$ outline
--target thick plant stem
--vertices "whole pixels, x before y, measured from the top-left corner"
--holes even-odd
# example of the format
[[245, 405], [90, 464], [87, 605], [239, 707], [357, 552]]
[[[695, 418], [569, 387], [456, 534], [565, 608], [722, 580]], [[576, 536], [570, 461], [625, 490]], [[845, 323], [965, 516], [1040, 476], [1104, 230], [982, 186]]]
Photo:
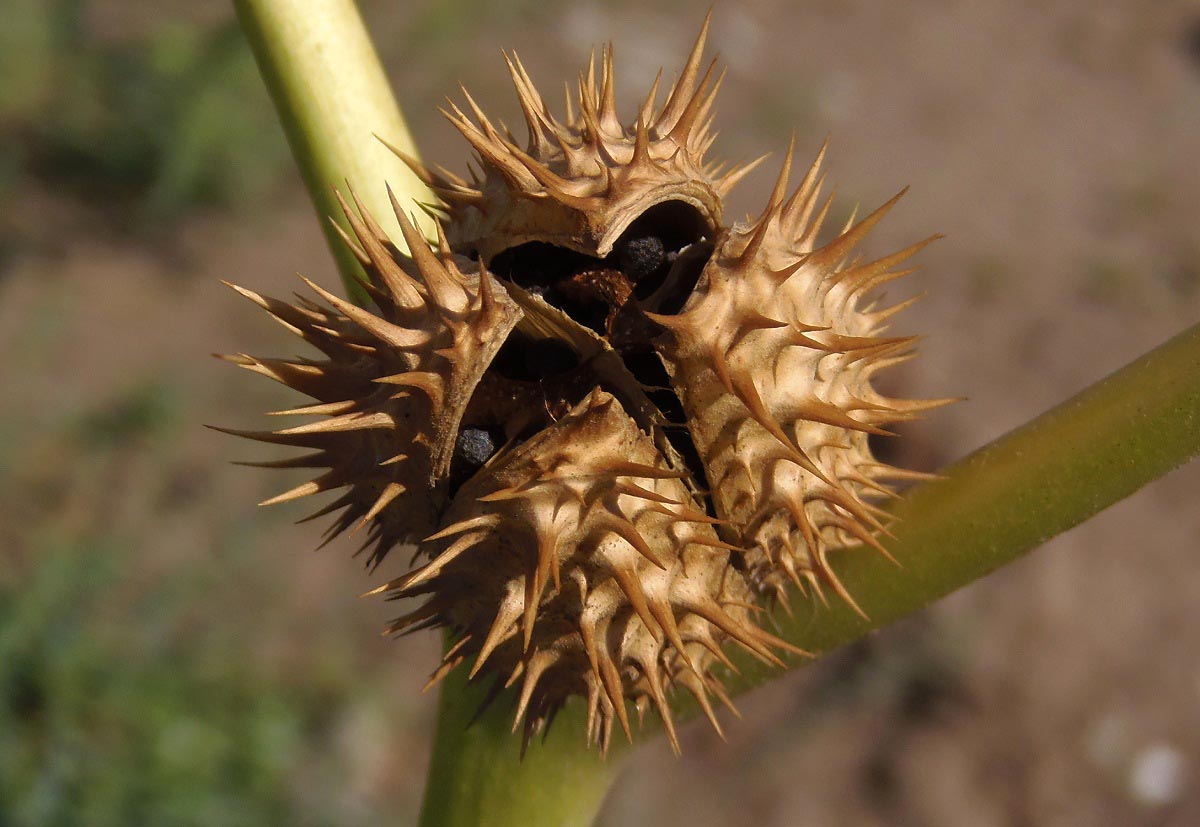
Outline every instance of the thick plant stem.
[[[814, 654], [824, 653], [914, 611], [1016, 559], [1048, 539], [1080, 523], [1200, 453], [1200, 326], [1195, 326], [1041, 416], [944, 470], [942, 479], [915, 489], [892, 509], [897, 519], [886, 545], [898, 565], [867, 549], [841, 551], [834, 567], [866, 617], [832, 595], [828, 605], [793, 597], [791, 616], [781, 607], [774, 614], [780, 636]], [[422, 827], [464, 827], [469, 824], [549, 825], [587, 823], [595, 809], [600, 784], [606, 782], [625, 745], [617, 743], [604, 768], [583, 746], [579, 704], [567, 705], [546, 742], [531, 744], [525, 763], [518, 762], [517, 739], [507, 733], [512, 706], [501, 699], [465, 731], [462, 726], [481, 695], [459, 677], [445, 686]], [[731, 651], [741, 674], [721, 676], [731, 691], [738, 694], [780, 675], [781, 671]], [[695, 714], [695, 707], [676, 693], [681, 718]]]
[[529, 744], [524, 760], [520, 760], [520, 735], [513, 733], [511, 703], [506, 695], [473, 721], [486, 695], [486, 683], [467, 684], [465, 670], [459, 669], [442, 683], [436, 734], [420, 821], [421, 827], [484, 825], [491, 827], [569, 827], [585, 827], [592, 822], [605, 793], [620, 766], [617, 754], [602, 760], [597, 751], [584, 749], [585, 730], [578, 703], [567, 708], [552, 724], [545, 739], [537, 738]]
[[347, 227], [332, 190], [335, 186], [345, 191], [347, 182], [387, 233], [402, 246], [403, 241], [384, 186], [390, 183], [400, 203], [412, 210], [417, 200], [431, 202], [436, 199], [415, 176], [375, 135], [415, 157], [412, 139], [353, 0], [234, 0], [234, 6], [280, 117], [350, 297], [361, 302], [366, 296], [359, 284], [363, 270], [327, 220], [330, 215]]

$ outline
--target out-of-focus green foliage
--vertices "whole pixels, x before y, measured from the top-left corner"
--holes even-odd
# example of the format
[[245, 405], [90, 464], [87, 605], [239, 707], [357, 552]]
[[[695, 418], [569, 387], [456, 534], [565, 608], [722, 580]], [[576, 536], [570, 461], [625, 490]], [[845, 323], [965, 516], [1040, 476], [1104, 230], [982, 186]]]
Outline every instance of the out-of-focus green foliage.
[[[198, 425], [188, 417], [187, 387], [163, 378], [148, 377], [46, 422], [32, 439], [23, 414], [0, 407], [0, 705], [0, 827], [189, 827], [269, 825], [366, 825], [379, 823], [379, 789], [367, 763], [406, 719], [375, 670], [342, 643], [349, 632], [336, 621], [316, 633], [296, 617], [290, 592], [276, 585], [280, 575], [254, 551], [262, 539], [261, 522], [215, 508], [178, 445]], [[200, 512], [207, 515], [206, 541], [180, 537]], [[145, 523], [144, 501], [156, 502], [153, 522]]]
[[129, 591], [122, 568], [130, 556], [105, 539], [64, 543], [48, 542], [37, 550], [39, 564], [24, 583], [0, 586], [0, 824], [24, 827], [63, 825], [236, 825], [307, 822], [290, 799], [288, 780], [311, 746], [305, 733], [316, 724], [322, 691], [309, 682], [293, 687], [274, 682], [244, 661], [203, 641], [205, 630], [183, 630], [187, 608], [147, 594], [131, 606], [134, 623], [114, 624], [109, 594]]
[[131, 200], [138, 214], [159, 219], [197, 203], [236, 205], [261, 197], [286, 164], [286, 147], [259, 80], [254, 62], [233, 20], [212, 28], [165, 24], [128, 37], [101, 37], [88, 22], [81, 0], [0, 0], [0, 132], [7, 146], [0, 167], [0, 191], [11, 191], [25, 174], [94, 198]]

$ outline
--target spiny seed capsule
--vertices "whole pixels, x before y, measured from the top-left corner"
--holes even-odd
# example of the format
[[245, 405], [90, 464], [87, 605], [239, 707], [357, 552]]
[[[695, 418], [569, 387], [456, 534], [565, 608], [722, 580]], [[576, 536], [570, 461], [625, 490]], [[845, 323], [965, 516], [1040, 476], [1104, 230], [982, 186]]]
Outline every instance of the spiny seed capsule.
[[530, 136], [522, 148], [467, 96], [470, 117], [453, 104], [448, 116], [477, 155], [470, 180], [405, 160], [441, 199], [438, 245], [431, 247], [393, 200], [409, 254], [403, 257], [361, 205], [343, 207], [354, 234], [345, 241], [363, 265], [373, 308], [360, 308], [310, 284], [321, 300], [289, 304], [236, 288], [324, 354], [320, 359], [227, 358], [312, 396], [316, 403], [278, 413], [319, 418], [274, 432], [233, 432], [262, 441], [307, 449], [304, 455], [266, 465], [328, 469], [269, 503], [342, 489], [319, 514], [337, 514], [328, 536], [362, 525], [373, 565], [400, 544], [416, 544], [420, 565], [376, 591], [417, 601], [389, 630], [448, 628], [452, 642], [431, 683], [459, 666], [492, 683], [492, 699], [510, 687], [526, 742], [574, 695], [588, 705], [588, 740], [607, 747], [614, 723], [630, 734], [628, 706], [657, 709], [677, 750], [668, 696], [681, 686], [718, 726], [709, 698], [728, 700], [717, 675], [732, 644], [771, 664], [792, 647], [758, 626], [756, 615], [764, 601], [788, 598], [789, 582], [811, 595], [829, 588], [853, 603], [831, 566], [831, 549], [862, 544], [879, 548], [890, 481], [918, 476], [878, 462], [867, 438], [944, 401], [889, 399], [873, 389], [874, 374], [912, 356], [912, 339], [884, 335], [885, 324], [906, 302], [883, 308], [870, 298], [876, 288], [910, 272], [898, 267], [928, 242], [870, 261], [853, 252], [896, 199], [823, 241], [818, 237], [831, 200], [822, 198], [824, 148], [793, 190], [791, 146], [763, 214], [747, 224], [725, 224], [723, 202], [731, 187], [758, 163], [730, 167], [705, 157], [714, 139], [715, 62], [701, 71], [708, 22], [661, 105], [656, 84], [630, 121], [616, 115], [612, 47], [581, 77], [576, 104], [561, 119], [551, 112], [516, 56], [506, 56]]

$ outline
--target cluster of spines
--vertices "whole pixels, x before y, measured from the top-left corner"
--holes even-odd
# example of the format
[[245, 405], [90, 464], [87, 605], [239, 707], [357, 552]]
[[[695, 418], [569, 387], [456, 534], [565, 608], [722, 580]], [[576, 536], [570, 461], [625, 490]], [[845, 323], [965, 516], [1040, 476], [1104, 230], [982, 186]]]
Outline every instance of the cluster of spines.
[[328, 307], [302, 297], [293, 305], [229, 284], [321, 352], [327, 359], [264, 359], [242, 354], [221, 357], [242, 367], [267, 376], [317, 400], [315, 404], [274, 413], [285, 416], [322, 416], [318, 421], [272, 431], [221, 430], [259, 441], [309, 449], [312, 453], [280, 461], [256, 464], [279, 468], [326, 468], [319, 476], [265, 501], [266, 506], [336, 489], [348, 490], [308, 519], [340, 512], [327, 532], [325, 543], [347, 530], [370, 526], [360, 552], [370, 547], [369, 563], [377, 564], [394, 545], [421, 539], [434, 528], [447, 496], [446, 479], [461, 415], [472, 390], [521, 312], [487, 273], [465, 274], [443, 237], [437, 254], [392, 199], [411, 257], [405, 261], [370, 215], [355, 198], [357, 213], [341, 202], [356, 237], [344, 237], [369, 277], [362, 283], [379, 310], [375, 314], [304, 280]]
[[757, 582], [785, 598], [784, 577], [818, 592], [826, 584], [854, 606], [826, 558], [829, 547], [863, 544], [887, 554], [876, 535], [886, 531], [886, 514], [875, 501], [894, 494], [886, 480], [924, 477], [874, 460], [867, 442], [868, 435], [890, 435], [883, 427], [951, 400], [901, 400], [884, 397], [870, 386], [873, 373], [911, 358], [914, 338], [881, 336], [885, 321], [912, 300], [881, 309], [859, 307], [872, 290], [912, 271], [895, 269], [934, 238], [874, 261], [848, 260], [854, 248], [903, 193], [856, 223], [853, 216], [833, 239], [818, 247], [817, 237], [832, 199], [819, 203], [824, 147], [793, 194], [786, 194], [794, 150], [790, 147], [767, 207], [755, 222], [728, 230], [720, 240], [692, 296], [678, 316], [652, 315], [668, 332], [662, 347], [711, 482], [716, 512], [737, 535], [735, 541], [749, 549], [748, 562]]
[[674, 195], [692, 201], [714, 225], [720, 223], [721, 198], [766, 156], [748, 164], [734, 165], [703, 160], [717, 134], [712, 128], [712, 106], [724, 75], [715, 77], [716, 59], [700, 74], [708, 26], [707, 18], [691, 53], [660, 110], [655, 108], [661, 75], [655, 81], [633, 124], [626, 128], [616, 113], [614, 64], [611, 45], [603, 51], [598, 81], [594, 56], [579, 79], [577, 114], [568, 89], [565, 120], [556, 119], [516, 55], [505, 55], [527, 127], [528, 139], [524, 150], [506, 127], [495, 125], [463, 89], [471, 117], [451, 101], [443, 112], [476, 151], [483, 172], [467, 180], [444, 169], [433, 171], [396, 149], [397, 153], [443, 201], [455, 245], [476, 245], [487, 261], [492, 254], [525, 240], [554, 240], [565, 243], [571, 233], [585, 234], [602, 243], [606, 232], [637, 201], [642, 209]]
[[754, 625], [748, 606], [753, 594], [728, 561], [733, 548], [713, 531], [715, 520], [698, 509], [676, 471], [668, 468], [651, 442], [610, 395], [596, 390], [566, 417], [501, 457], [462, 487], [440, 529], [421, 548], [429, 562], [379, 589], [397, 597], [429, 596], [426, 603], [394, 623], [389, 631], [447, 625], [459, 637], [430, 683], [473, 656], [472, 678], [491, 662], [511, 664], [496, 689], [520, 682], [515, 727], [523, 720], [526, 740], [543, 726], [572, 693], [588, 698], [589, 737], [606, 747], [614, 719], [631, 735], [626, 698], [641, 712], [652, 705], [664, 721], [672, 747], [679, 749], [666, 694], [677, 683], [691, 693], [720, 732], [708, 695], [728, 700], [708, 669], [713, 660], [728, 662], [720, 647], [730, 638], [764, 661], [780, 663], [773, 650], [792, 648]]

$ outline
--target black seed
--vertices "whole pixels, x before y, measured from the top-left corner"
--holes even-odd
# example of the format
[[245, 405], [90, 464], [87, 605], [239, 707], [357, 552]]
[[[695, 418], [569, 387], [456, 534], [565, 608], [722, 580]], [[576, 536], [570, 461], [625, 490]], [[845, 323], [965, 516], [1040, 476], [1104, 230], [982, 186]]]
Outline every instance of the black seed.
[[455, 448], [455, 458], [475, 468], [481, 467], [497, 450], [496, 442], [491, 434], [486, 430], [475, 428], [464, 428], [457, 436]]
[[472, 427], [461, 429], [456, 439], [454, 452], [451, 461], [448, 483], [451, 495], [494, 455], [503, 441], [503, 432], [497, 429], [490, 430]]
[[619, 268], [632, 281], [636, 282], [655, 273], [666, 259], [666, 247], [660, 238], [653, 236], [623, 239], [617, 251]]

